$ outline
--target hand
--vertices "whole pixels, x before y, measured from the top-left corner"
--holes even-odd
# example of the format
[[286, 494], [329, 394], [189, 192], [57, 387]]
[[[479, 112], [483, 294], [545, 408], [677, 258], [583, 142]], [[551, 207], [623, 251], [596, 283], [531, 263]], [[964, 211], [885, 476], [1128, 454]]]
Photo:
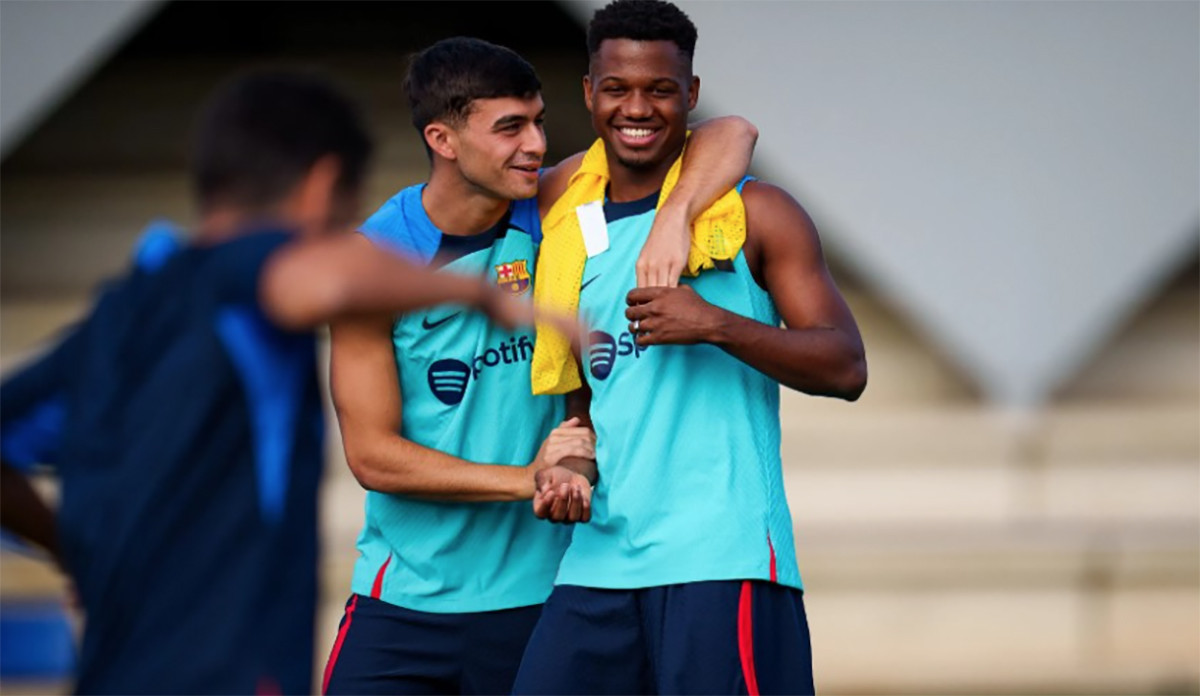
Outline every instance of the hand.
[[691, 344], [711, 342], [719, 327], [724, 311], [704, 300], [689, 285], [672, 288], [654, 288], [636, 289], [628, 293], [626, 316], [630, 321], [629, 329], [639, 346], [663, 344]]
[[643, 246], [635, 266], [637, 283], [637, 288], [658, 287], [676, 287], [681, 274], [686, 267], [691, 244], [691, 226], [684, 211], [665, 204], [656, 214], [648, 239]]
[[494, 323], [503, 329], [511, 331], [521, 327], [531, 326], [536, 322], [548, 324], [553, 328], [562, 333], [573, 346], [578, 345], [585, 331], [577, 319], [553, 310], [536, 309], [529, 300], [498, 289], [485, 283], [477, 308]]
[[554, 466], [537, 472], [535, 479], [536, 491], [533, 500], [533, 511], [536, 517], [557, 523], [589, 522], [591, 518], [591, 486], [586, 477], [562, 466]]

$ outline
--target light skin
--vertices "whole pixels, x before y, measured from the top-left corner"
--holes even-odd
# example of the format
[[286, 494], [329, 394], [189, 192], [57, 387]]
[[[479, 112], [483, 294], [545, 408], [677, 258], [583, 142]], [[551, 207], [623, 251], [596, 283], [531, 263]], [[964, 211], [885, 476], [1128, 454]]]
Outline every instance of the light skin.
[[[707, 302], [688, 286], [637, 288], [628, 292], [626, 315], [639, 346], [713, 344], [784, 385], [809, 394], [856, 400], [864, 390], [867, 376], [864, 348], [856, 323], [826, 268], [816, 228], [803, 208], [786, 191], [767, 184], [751, 181], [743, 189], [748, 231], [743, 253], [755, 281], [770, 294], [786, 326], [771, 326], [735, 314]], [[632, 201], [656, 191], [682, 143], [677, 134], [696, 101], [694, 93], [663, 86], [699, 85], [698, 80], [687, 80], [692, 64], [673, 42], [619, 39], [603, 41], [592, 59], [585, 90], [595, 129], [608, 146], [612, 198]], [[534, 514], [568, 522], [572, 510], [590, 503], [590, 490], [579, 481], [595, 481], [595, 463], [575, 458], [541, 474], [546, 486], [538, 490]], [[657, 131], [655, 137], [631, 138], [621, 130], [633, 124], [648, 124]]]
[[[349, 466], [359, 483], [369, 490], [440, 500], [467, 502], [529, 500], [534, 496], [539, 473], [562, 461], [594, 459], [594, 435], [584, 412], [562, 423], [548, 436], [535, 460], [522, 466], [470, 461], [415, 443], [399, 435], [403, 409], [391, 337], [393, 316], [372, 316], [339, 323], [332, 327], [331, 384]], [[545, 110], [541, 95], [475, 100], [464, 122], [433, 121], [421, 131], [432, 155], [431, 175], [421, 200], [433, 223], [446, 234], [467, 235], [485, 231], [502, 219], [512, 200], [537, 196], [543, 216], [563, 191], [582, 158], [582, 153], [537, 176], [545, 155], [546, 142], [542, 126]], [[686, 162], [676, 195], [664, 207], [663, 224], [647, 246], [639, 285], [672, 283], [685, 263], [690, 239], [689, 222], [745, 172], [757, 133], [743, 119], [729, 118], [717, 120], [697, 130], [696, 156]]]
[[[403, 405], [391, 336], [393, 315], [381, 315], [340, 322], [332, 326], [331, 387], [349, 467], [361, 485], [368, 490], [446, 501], [477, 502], [529, 500], [533, 495], [535, 474], [567, 456], [594, 458], [594, 434], [575, 420], [564, 421], [544, 440], [534, 460], [520, 467], [504, 463], [471, 462], [400, 436]], [[530, 98], [507, 97], [475, 101], [464, 123], [433, 121], [422, 130], [432, 158], [431, 178], [422, 193], [422, 203], [434, 224], [448, 235], [480, 234], [500, 221], [514, 198], [529, 198], [538, 192], [538, 172], [547, 146], [542, 126], [544, 107], [540, 94]], [[371, 244], [365, 237], [357, 235], [363, 244]]]

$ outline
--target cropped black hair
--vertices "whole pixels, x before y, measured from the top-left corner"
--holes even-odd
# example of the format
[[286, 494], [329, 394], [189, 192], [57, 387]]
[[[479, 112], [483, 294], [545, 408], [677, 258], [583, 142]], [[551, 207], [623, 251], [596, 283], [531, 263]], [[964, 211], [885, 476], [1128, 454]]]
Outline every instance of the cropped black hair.
[[541, 91], [541, 83], [533, 67], [513, 50], [478, 39], [465, 37], [455, 37], [439, 41], [412, 57], [404, 84], [411, 108], [413, 124], [420, 134], [434, 120], [458, 127], [469, 117], [472, 103], [476, 100], [506, 97], [529, 98]]
[[697, 39], [697, 29], [688, 16], [676, 6], [663, 0], [615, 0], [595, 13], [589, 25], [587, 35], [587, 45], [589, 56], [594, 56], [598, 51], [602, 42], [608, 39], [630, 39], [640, 41], [650, 41], [665, 40], [674, 42], [689, 61], [693, 58]]
[[284, 198], [321, 157], [335, 155], [340, 163], [339, 191], [354, 191], [362, 185], [373, 145], [357, 106], [327, 80], [312, 73], [281, 70], [263, 70], [242, 74], [217, 89], [202, 111], [194, 142], [191, 162], [193, 185], [202, 209], [217, 204], [250, 207], [266, 207]]

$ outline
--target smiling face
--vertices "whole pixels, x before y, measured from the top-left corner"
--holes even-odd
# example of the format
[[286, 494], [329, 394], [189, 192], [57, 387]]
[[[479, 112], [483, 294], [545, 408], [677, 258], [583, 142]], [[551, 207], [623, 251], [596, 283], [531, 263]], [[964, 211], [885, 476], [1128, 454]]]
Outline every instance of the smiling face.
[[592, 56], [588, 75], [584, 79], [585, 98], [592, 117], [593, 126], [617, 165], [636, 172], [665, 171], [678, 156], [685, 142], [688, 115], [698, 101], [699, 79], [691, 74], [691, 62], [672, 40], [643, 41], [628, 39], [605, 39]]
[[539, 169], [545, 156], [546, 140], [543, 128], [544, 104], [539, 93], [529, 98], [505, 97], [474, 100], [465, 121], [453, 126], [438, 121], [426, 127], [426, 138], [432, 150], [453, 163], [462, 179], [477, 191], [499, 199], [512, 200], [530, 198], [537, 194]]

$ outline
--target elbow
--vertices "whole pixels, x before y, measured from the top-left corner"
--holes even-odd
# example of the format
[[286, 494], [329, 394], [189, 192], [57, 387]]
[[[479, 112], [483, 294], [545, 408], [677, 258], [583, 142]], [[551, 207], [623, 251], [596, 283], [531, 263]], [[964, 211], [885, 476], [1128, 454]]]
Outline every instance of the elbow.
[[858, 400], [866, 389], [868, 374], [865, 356], [860, 351], [841, 372], [838, 379], [837, 396], [849, 402], [854, 402]]
[[365, 490], [375, 492], [381, 492], [385, 484], [385, 476], [377, 458], [373, 457], [369, 449], [346, 446], [345, 453], [348, 467], [358, 483]]
[[729, 116], [731, 122], [737, 126], [743, 136], [752, 144], [756, 144], [759, 136], [759, 132], [757, 128], [752, 122], [745, 118], [740, 116]]

